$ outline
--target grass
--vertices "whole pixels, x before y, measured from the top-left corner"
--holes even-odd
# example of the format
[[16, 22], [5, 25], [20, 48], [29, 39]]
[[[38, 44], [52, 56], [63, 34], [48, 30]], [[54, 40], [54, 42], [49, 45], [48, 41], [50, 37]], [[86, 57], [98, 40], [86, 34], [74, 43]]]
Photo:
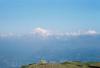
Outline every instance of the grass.
[[49, 63], [43, 64], [31, 64], [22, 66], [21, 68], [100, 68], [100, 63], [98, 62], [93, 62], [95, 63], [91, 62], [76, 62], [78, 61], [74, 62], [75, 61], [71, 62], [67, 62], [56, 64], [58, 63], [53, 64]]

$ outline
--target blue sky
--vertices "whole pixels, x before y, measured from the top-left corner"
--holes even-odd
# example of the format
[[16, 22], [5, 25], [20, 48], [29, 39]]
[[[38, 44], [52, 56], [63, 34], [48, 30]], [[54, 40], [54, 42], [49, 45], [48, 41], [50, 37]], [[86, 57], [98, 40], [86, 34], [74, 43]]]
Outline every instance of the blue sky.
[[65, 32], [66, 31], [72, 31], [85, 30], [92, 29], [97, 31], [100, 32], [100, 26], [99, 28], [100, 22], [100, 4], [99, 6], [100, 0], [0, 0], [0, 32], [9, 32], [22, 33], [26, 33], [31, 31], [35, 28], [39, 27], [43, 28]]

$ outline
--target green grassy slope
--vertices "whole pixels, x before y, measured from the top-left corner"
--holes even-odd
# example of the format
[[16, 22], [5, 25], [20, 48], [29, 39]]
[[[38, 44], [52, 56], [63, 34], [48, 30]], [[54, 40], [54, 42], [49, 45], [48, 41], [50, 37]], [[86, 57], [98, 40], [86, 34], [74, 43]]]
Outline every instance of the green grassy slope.
[[100, 68], [100, 63], [93, 63], [89, 62], [85, 63], [79, 62], [63, 62], [65, 63], [57, 64], [48, 64], [50, 63], [44, 64], [32, 64], [23, 66], [20, 68]]

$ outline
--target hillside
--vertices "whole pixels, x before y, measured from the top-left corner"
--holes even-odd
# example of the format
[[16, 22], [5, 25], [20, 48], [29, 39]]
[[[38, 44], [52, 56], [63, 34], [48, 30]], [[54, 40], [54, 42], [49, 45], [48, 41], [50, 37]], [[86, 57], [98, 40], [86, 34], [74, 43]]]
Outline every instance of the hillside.
[[100, 63], [98, 62], [83, 62], [85, 63], [81, 62], [65, 62], [63, 63], [55, 64], [57, 63], [52, 64], [50, 63], [42, 64], [34, 64], [24, 65], [20, 68], [100, 68]]

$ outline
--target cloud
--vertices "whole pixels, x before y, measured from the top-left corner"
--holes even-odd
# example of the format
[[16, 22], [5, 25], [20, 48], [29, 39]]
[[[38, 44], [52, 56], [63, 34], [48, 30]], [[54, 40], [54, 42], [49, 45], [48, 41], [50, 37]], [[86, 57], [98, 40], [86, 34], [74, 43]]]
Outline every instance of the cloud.
[[14, 36], [14, 33], [10, 32], [8, 33], [0, 33], [0, 37], [9, 37]]
[[94, 30], [87, 30], [83, 31], [73, 32], [66, 32], [65, 35], [70, 36], [74, 36], [87, 35], [97, 35], [98, 33]]
[[[95, 35], [99, 34], [97, 31], [93, 30], [91, 30], [80, 31], [74, 32], [57, 32], [52, 30], [52, 31], [42, 28], [38, 27], [38, 28], [33, 29], [32, 33], [32, 37], [34, 35], [35, 36], [44, 37], [42, 38], [53, 37], [62, 37], [67, 36], [65, 37], [70, 36], [74, 36], [87, 35]], [[19, 34], [15, 34], [15, 33], [10, 32], [8, 33], [0, 33], [0, 37], [13, 37], [14, 36], [19, 37], [23, 36], [22, 37], [27, 35], [27, 36], [31, 35], [29, 33], [27, 34], [22, 34], [24, 35]]]
[[51, 31], [38, 27], [40, 28], [37, 28], [33, 30], [33, 34], [39, 35], [44, 37], [55, 36], [74, 36], [87, 35], [94, 35], [99, 34], [94, 30], [87, 30], [83, 31], [71, 32], [59, 32]]
[[98, 33], [94, 30], [90, 30], [86, 32], [87, 33], [85, 34], [94, 35]]
[[48, 30], [38, 27], [39, 28], [35, 28], [33, 31], [33, 34], [38, 35], [42, 35], [40, 36], [46, 37], [50, 35], [50, 32]]
[[33, 29], [33, 33], [32, 31], [33, 35], [33, 36], [38, 37], [42, 39], [55, 39], [53, 38], [58, 39], [64, 39], [69, 40], [67, 39], [72, 38], [82, 36], [94, 36], [99, 34], [97, 31], [93, 30], [84, 30], [73, 32], [59, 32], [51, 30], [49, 30], [42, 28], [38, 27], [40, 28], [37, 28]]

